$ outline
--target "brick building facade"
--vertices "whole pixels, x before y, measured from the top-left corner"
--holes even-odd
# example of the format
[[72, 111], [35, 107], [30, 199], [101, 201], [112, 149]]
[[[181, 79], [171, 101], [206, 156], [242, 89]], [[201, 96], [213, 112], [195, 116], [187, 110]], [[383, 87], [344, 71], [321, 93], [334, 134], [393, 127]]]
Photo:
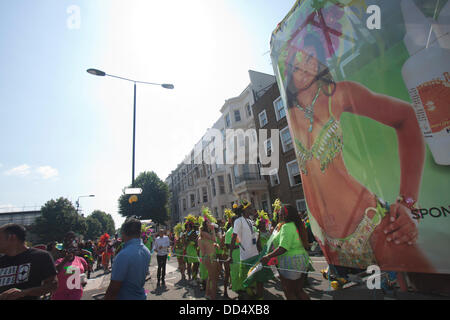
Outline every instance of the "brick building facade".
[[263, 142], [267, 152], [272, 152], [272, 144], [271, 129], [279, 129], [279, 164], [278, 171], [269, 176], [264, 176], [268, 182], [270, 196], [272, 204], [277, 197], [284, 203], [288, 203], [296, 206], [299, 211], [306, 210], [306, 206], [305, 202], [300, 173], [297, 162], [295, 153], [294, 142], [291, 137], [286, 116], [287, 111], [280, 96], [278, 85], [275, 82], [265, 93], [252, 107], [255, 121], [255, 125], [258, 135], [258, 142], [260, 138], [260, 129], [267, 129], [267, 139]]

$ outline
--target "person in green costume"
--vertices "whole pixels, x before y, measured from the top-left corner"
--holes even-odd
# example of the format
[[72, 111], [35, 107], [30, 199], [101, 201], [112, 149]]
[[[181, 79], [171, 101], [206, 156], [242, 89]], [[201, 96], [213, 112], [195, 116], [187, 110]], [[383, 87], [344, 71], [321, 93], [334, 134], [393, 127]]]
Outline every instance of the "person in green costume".
[[174, 232], [175, 236], [174, 241], [174, 252], [176, 256], [178, 263], [178, 268], [181, 274], [182, 278], [182, 280], [186, 280], [185, 274], [186, 264], [183, 252], [184, 252], [184, 239], [182, 229], [183, 231], [183, 227], [182, 223], [178, 223], [174, 228]]
[[270, 229], [270, 221], [268, 215], [264, 210], [260, 210], [259, 212], [258, 210], [258, 217], [255, 223], [256, 228], [258, 229], [259, 235], [259, 241], [261, 248], [259, 248], [260, 253], [261, 252], [267, 243], [271, 235], [269, 231]]
[[237, 238], [239, 238], [240, 244], [240, 265], [239, 276], [248, 295], [252, 298], [256, 298], [262, 300], [264, 295], [264, 283], [274, 276], [270, 268], [264, 268], [261, 272], [257, 272], [250, 280], [245, 283], [244, 282], [247, 278], [250, 270], [261, 258], [258, 248], [262, 248], [258, 242], [258, 232], [251, 219], [249, 218], [256, 212], [249, 201], [242, 200], [241, 205], [236, 208], [236, 214], [241, 216], [234, 222], [231, 246], [232, 248], [235, 244]]
[[[200, 259], [199, 270], [200, 285], [200, 289], [201, 291], [205, 291], [207, 287], [208, 275], [209, 277], [208, 271], [205, 264], [204, 264], [202, 259]], [[208, 296], [205, 297], [208, 299]]]
[[203, 208], [201, 217], [199, 218], [200, 224], [200, 234], [198, 240], [198, 244], [201, 255], [201, 265], [203, 264], [207, 270], [207, 282], [205, 295], [207, 299], [216, 300], [218, 274], [219, 272], [219, 267], [216, 250], [219, 246], [216, 242], [215, 228], [217, 220], [212, 215], [208, 208]]
[[186, 232], [184, 238], [185, 248], [184, 252], [185, 260], [187, 264], [187, 271], [189, 280], [197, 280], [198, 271], [199, 267], [199, 263], [197, 237], [198, 237], [197, 232], [195, 225], [196, 218], [190, 215], [186, 218], [185, 227]]
[[[239, 216], [235, 215], [230, 218], [230, 223], [231, 227], [227, 231], [225, 235], [225, 244], [228, 249], [231, 253], [232, 260], [225, 263], [225, 265], [228, 265], [229, 274], [225, 273], [224, 286], [224, 295], [227, 299], [228, 295], [227, 290], [228, 285], [229, 277], [231, 277], [231, 287], [233, 291], [239, 294], [243, 292], [242, 289], [242, 282], [239, 276], [240, 260], [239, 239], [236, 239], [235, 247], [231, 248], [232, 237], [233, 233], [233, 224], [238, 217]], [[225, 271], [228, 270], [225, 267]]]
[[218, 273], [219, 277], [220, 275], [224, 276], [224, 263], [228, 258], [228, 250], [226, 250], [225, 241], [225, 232], [223, 229], [223, 225], [224, 225], [223, 221], [219, 220], [216, 227], [215, 226], [216, 240], [216, 253], [218, 260]]
[[310, 259], [304, 246], [308, 246], [306, 229], [298, 214], [297, 210], [292, 205], [283, 205], [280, 211], [280, 220], [285, 221], [278, 225], [268, 243], [272, 250], [260, 259], [263, 265], [268, 265], [269, 261], [276, 258], [278, 262], [278, 269], [284, 293], [287, 300], [309, 300], [310, 298], [303, 289], [308, 271], [312, 270]]
[[152, 252], [153, 238], [151, 234], [147, 235], [146, 234], [143, 238], [144, 245], [145, 245], [150, 252]]

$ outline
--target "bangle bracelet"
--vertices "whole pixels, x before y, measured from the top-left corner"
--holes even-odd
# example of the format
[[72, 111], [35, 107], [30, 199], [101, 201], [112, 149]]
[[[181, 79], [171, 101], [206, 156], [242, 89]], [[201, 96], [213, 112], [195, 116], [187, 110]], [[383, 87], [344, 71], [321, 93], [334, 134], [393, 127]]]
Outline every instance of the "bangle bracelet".
[[418, 209], [417, 202], [416, 200], [411, 197], [407, 197], [405, 198], [404, 196], [400, 195], [401, 196], [397, 197], [397, 203], [401, 203], [402, 204], [409, 208], [411, 210]]

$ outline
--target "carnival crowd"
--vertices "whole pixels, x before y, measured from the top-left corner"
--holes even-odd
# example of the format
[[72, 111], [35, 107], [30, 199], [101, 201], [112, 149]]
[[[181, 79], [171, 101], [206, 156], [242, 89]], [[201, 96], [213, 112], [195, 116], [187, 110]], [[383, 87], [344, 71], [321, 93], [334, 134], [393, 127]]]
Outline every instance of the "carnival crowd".
[[83, 297], [83, 290], [92, 272], [102, 271], [111, 274], [111, 280], [103, 299], [109, 300], [146, 300], [147, 296], [144, 285], [150, 278], [149, 269], [152, 253], [157, 252], [157, 287], [165, 286], [166, 264], [171, 257], [176, 257], [181, 279], [205, 292], [206, 299], [218, 300], [217, 291], [219, 278], [223, 279], [223, 298], [228, 299], [229, 290], [234, 291], [239, 299], [264, 299], [264, 284], [278, 274], [286, 299], [309, 299], [307, 293], [303, 290], [308, 272], [313, 270], [308, 251], [313, 238], [305, 212], [299, 213], [294, 206], [283, 204], [277, 199], [273, 205], [274, 210], [271, 216], [262, 210], [257, 211], [250, 202], [243, 200], [233, 205], [233, 209], [225, 209], [224, 220], [217, 220], [206, 207], [198, 216], [188, 215], [183, 223], [178, 223], [171, 231], [161, 229], [156, 233], [153, 224], [144, 223], [135, 218], [128, 218], [121, 227], [120, 234], [110, 235], [106, 233], [95, 240], [80, 241], [74, 232], [67, 233], [61, 243], [54, 242], [29, 248], [25, 242], [26, 232], [24, 227], [16, 224], [0, 226], [0, 300], [24, 299], [79, 300]]

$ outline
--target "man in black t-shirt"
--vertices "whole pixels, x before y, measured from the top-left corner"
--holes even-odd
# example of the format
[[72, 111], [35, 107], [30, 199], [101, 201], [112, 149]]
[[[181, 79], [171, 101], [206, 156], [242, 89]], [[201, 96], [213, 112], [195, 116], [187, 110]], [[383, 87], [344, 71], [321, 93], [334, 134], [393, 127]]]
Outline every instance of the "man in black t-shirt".
[[57, 282], [56, 271], [53, 259], [47, 251], [32, 248], [28, 248], [25, 244], [25, 238], [26, 232], [23, 226], [16, 224], [7, 224], [0, 227], [0, 254], [4, 254], [0, 259], [0, 300], [33, 299], [37, 299], [41, 296], [54, 291], [57, 289]]

